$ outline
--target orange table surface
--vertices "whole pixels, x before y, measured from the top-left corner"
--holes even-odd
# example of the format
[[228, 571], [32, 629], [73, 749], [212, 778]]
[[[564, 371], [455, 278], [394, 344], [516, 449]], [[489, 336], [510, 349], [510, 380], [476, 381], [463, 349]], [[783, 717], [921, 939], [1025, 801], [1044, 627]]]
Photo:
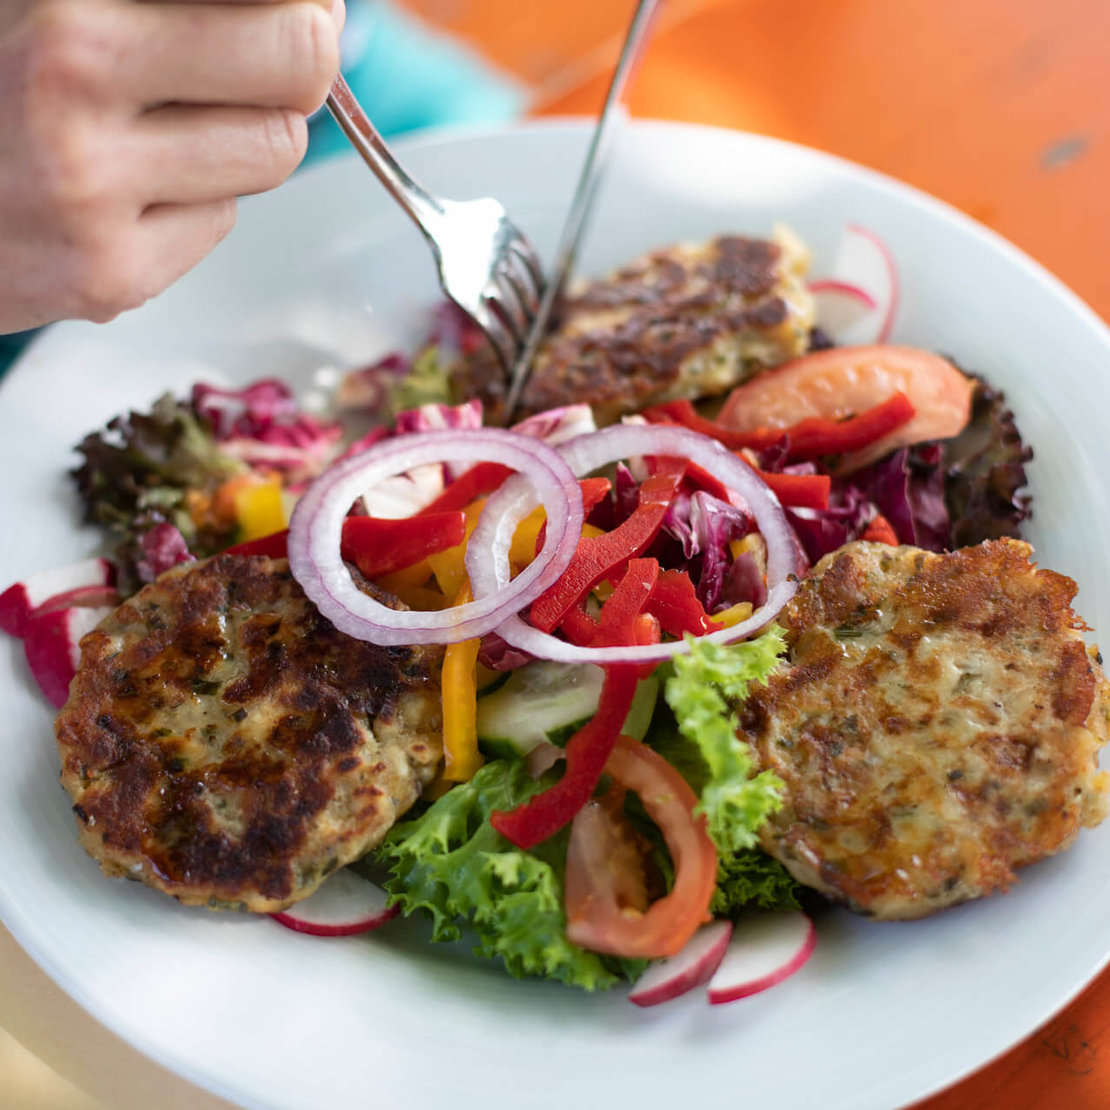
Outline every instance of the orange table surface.
[[[773, 0], [669, 0], [627, 100], [634, 115], [700, 122], [759, 132], [829, 151], [902, 179], [953, 204], [1026, 250], [1084, 298], [1106, 320], [1110, 320], [1110, 86], [1106, 68], [1110, 35], [1110, 5], [1103, 0]], [[407, 0], [406, 7], [468, 39], [490, 58], [537, 89], [535, 111], [548, 114], [595, 113], [602, 102], [620, 38], [633, 7], [631, 0], [562, 0], [560, 4], [524, 5], [515, 0]], [[1106, 972], [1067, 1008], [1015, 1049], [966, 1080], [920, 1105], [919, 1110], [1110, 1106], [1110, 975]]]

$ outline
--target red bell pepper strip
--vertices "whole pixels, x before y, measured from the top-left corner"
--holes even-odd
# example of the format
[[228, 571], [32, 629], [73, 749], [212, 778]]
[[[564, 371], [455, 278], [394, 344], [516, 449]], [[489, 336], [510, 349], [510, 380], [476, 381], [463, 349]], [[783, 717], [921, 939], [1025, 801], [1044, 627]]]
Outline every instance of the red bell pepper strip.
[[548, 633], [560, 625], [570, 610], [579, 604], [589, 591], [603, 579], [615, 577], [622, 566], [642, 553], [655, 538], [684, 473], [684, 462], [675, 462], [670, 469], [648, 477], [640, 486], [638, 504], [633, 513], [614, 530], [602, 536], [580, 538], [574, 558], [561, 578], [533, 603], [530, 610], [531, 624]]
[[826, 474], [793, 474], [768, 472], [756, 469], [756, 472], [778, 498], [781, 504], [790, 507], [803, 507], [824, 510], [828, 509], [831, 490], [831, 477]]
[[627, 717], [638, 682], [638, 667], [626, 665], [607, 666], [597, 712], [592, 719], [569, 740], [566, 746], [566, 771], [558, 782], [512, 811], [495, 811], [491, 816], [491, 826], [518, 847], [527, 851], [552, 836], [569, 823], [592, 795]]
[[[584, 519], [588, 517], [590, 513], [608, 494], [611, 488], [611, 483], [608, 478], [600, 477], [579, 480], [582, 497]], [[538, 531], [535, 550], [537, 555], [544, 545], [546, 533], [546, 519]]]
[[463, 509], [479, 497], [495, 490], [514, 472], [511, 468], [499, 463], [491, 462], [480, 462], [464, 472], [453, 482], [434, 500], [420, 511], [421, 516]]
[[742, 432], [729, 429], [699, 415], [690, 401], [675, 401], [651, 407], [643, 413], [652, 422], [675, 423], [714, 438], [733, 451], [741, 449], [764, 450], [788, 439], [788, 460], [810, 459], [860, 450], [907, 423], [915, 414], [914, 405], [904, 393], [896, 392], [887, 400], [844, 420], [809, 418], [783, 428], [760, 427]]
[[[497, 811], [491, 815], [491, 825], [515, 845], [526, 850], [549, 838], [570, 822], [592, 795], [627, 717], [639, 678], [654, 669], [654, 663], [607, 665], [598, 708], [593, 718], [568, 741], [566, 748], [566, 773], [551, 787], [511, 812]], [[653, 559], [633, 559], [603, 609], [591, 646], [634, 645], [659, 641], [659, 622], [642, 611], [659, 577], [659, 563]]]
[[637, 558], [629, 561], [626, 571], [615, 587], [612, 594], [602, 607], [596, 634], [590, 645], [594, 647], [628, 645], [642, 642], [637, 636], [637, 620], [643, 613], [660, 577], [660, 568], [657, 560], [650, 558]]
[[[737, 457], [751, 468], [775, 494], [783, 506], [827, 509], [831, 486], [831, 476], [822, 474], [788, 474], [768, 472], [753, 466], [743, 454], [737, 452]], [[689, 463], [687, 467], [687, 478], [711, 495], [726, 502], [730, 501], [728, 488], [715, 476], [697, 464]]]
[[577, 646], [587, 646], [592, 643], [598, 631], [598, 622], [585, 611], [580, 604], [568, 611], [560, 627], [566, 639]]
[[660, 574], [645, 607], [646, 611], [657, 618], [663, 630], [672, 636], [680, 637], [689, 632], [696, 636], [719, 630], [721, 626], [711, 621], [698, 597], [687, 571], [667, 570]]
[[588, 517], [591, 511], [609, 494], [612, 484], [608, 478], [602, 477], [580, 479], [579, 484], [582, 492], [583, 508], [584, 517]]
[[877, 514], [869, 523], [859, 538], [860, 540], [881, 543], [893, 546], [897, 546], [901, 543], [890, 522], [881, 514]]
[[267, 536], [262, 537], [236, 545], [226, 549], [225, 554], [232, 554], [248, 556], [253, 555], [264, 556], [272, 558], [286, 558], [287, 554], [288, 528]]
[[354, 563], [365, 577], [374, 579], [414, 564], [427, 557], [462, 543], [466, 536], [466, 515], [461, 510], [397, 519], [387, 519], [364, 516], [349, 516], [343, 522], [341, 553], [344, 560]]

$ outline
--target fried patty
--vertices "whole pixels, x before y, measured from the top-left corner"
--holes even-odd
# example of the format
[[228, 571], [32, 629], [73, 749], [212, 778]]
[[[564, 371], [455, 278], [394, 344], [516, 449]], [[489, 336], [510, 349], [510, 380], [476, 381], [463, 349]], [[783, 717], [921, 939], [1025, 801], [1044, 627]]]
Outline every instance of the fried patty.
[[1107, 813], [1106, 775], [1097, 771], [1098, 752], [1110, 734], [1110, 691], [1095, 652], [1083, 644], [1083, 623], [1070, 608], [1077, 588], [1072, 579], [1030, 564], [1031, 547], [1017, 540], [997, 540], [942, 555], [857, 541], [823, 558], [778, 619], [787, 630], [788, 662], [748, 699], [741, 713], [741, 733], [785, 784], [785, 804], [764, 829], [763, 845], [802, 882], [860, 912], [884, 919], [913, 918], [1009, 887], [1016, 869], [1071, 845], [1081, 826], [1095, 826]]
[[[814, 304], [804, 280], [809, 254], [795, 235], [781, 228], [772, 241], [725, 235], [704, 243], [678, 245], [644, 255], [605, 280], [594, 282], [565, 303], [558, 328], [541, 346], [520, 402], [520, 413], [527, 414], [578, 401], [589, 401], [600, 425], [662, 401], [716, 396], [758, 371], [806, 352], [814, 319]], [[453, 391], [460, 397], [480, 396], [496, 421], [504, 395], [504, 374], [488, 347], [482, 347], [456, 368]]]
[[284, 560], [223, 555], [173, 569], [135, 595], [82, 641], [80, 666], [56, 725], [62, 783], [73, 799], [80, 841], [107, 873], [141, 880], [185, 902], [272, 913], [311, 894], [327, 875], [374, 847], [430, 780], [443, 751], [439, 672], [441, 648], [382, 648], [339, 633], [304, 595]]

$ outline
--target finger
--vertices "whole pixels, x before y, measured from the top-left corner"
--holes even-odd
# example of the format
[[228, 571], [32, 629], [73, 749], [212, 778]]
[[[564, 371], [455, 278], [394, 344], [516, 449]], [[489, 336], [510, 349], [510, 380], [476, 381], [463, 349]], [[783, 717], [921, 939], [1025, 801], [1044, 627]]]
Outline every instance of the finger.
[[117, 77], [123, 95], [152, 106], [173, 102], [238, 105], [295, 109], [307, 114], [321, 105], [339, 65], [338, 30], [327, 9], [312, 0], [293, 0], [281, 3], [195, 3], [141, 4], [130, 9], [120, 55], [129, 60]]
[[[346, 7], [345, 0], [308, 0], [317, 4], [330, 13], [339, 31], [343, 30], [346, 20]], [[282, 0], [188, 0], [194, 3], [225, 3], [256, 4], [282, 2]]]
[[167, 288], [195, 266], [230, 232], [235, 223], [236, 203], [232, 200], [199, 205], [159, 205], [148, 209], [129, 228], [103, 240], [98, 249], [86, 249], [71, 262], [73, 303], [68, 315], [105, 323], [124, 311], [138, 307]]
[[280, 185], [302, 161], [307, 150], [308, 134], [304, 115], [287, 109], [204, 107], [173, 105], [144, 114], [132, 134], [133, 152], [126, 164], [126, 181], [119, 182], [124, 189], [132, 182], [143, 182], [144, 195], [140, 199], [145, 204], [195, 204], [261, 192]]

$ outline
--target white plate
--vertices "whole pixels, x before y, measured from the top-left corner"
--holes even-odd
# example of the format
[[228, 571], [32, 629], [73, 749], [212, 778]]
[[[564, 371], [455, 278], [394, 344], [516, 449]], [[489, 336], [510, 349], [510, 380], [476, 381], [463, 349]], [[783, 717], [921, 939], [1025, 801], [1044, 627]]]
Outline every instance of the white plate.
[[[77, 846], [66, 798], [59, 788], [49, 715], [30, 685], [17, 644], [6, 640], [0, 648], [4, 759], [0, 787], [0, 910], [7, 926], [56, 981], [108, 1026], [154, 1058], [205, 1087], [249, 1106], [509, 1107], [736, 1105], [891, 1107], [931, 1093], [1007, 1049], [1064, 1004], [1105, 964], [1110, 946], [1109, 827], [1083, 835], [1074, 850], [1028, 870], [1012, 893], [917, 923], [881, 926], [838, 911], [822, 921], [816, 954], [801, 974], [763, 995], [712, 1010], [695, 996], [646, 1012], [629, 1005], [620, 990], [597, 998], [545, 983], [520, 983], [397, 922], [375, 937], [328, 941], [299, 936], [269, 922], [189, 910], [139, 885], [107, 880]], [[1104, 566], [1110, 543], [1110, 446], [1101, 402], [1110, 382], [1110, 337], [1091, 312], [1022, 254], [953, 211], [887, 179], [825, 156], [763, 138], [680, 125], [639, 123], [622, 138], [581, 262], [597, 273], [651, 246], [731, 229], [762, 233], [785, 219], [813, 246], [819, 273], [846, 222], [861, 221], [885, 236], [901, 266], [905, 293], [895, 339], [947, 351], [1004, 387], [1038, 456], [1032, 471], [1038, 513], [1030, 533], [1043, 563], [1081, 581], [1078, 608], [1095, 628], [1110, 628]], [[64, 476], [72, 443], [112, 414], [199, 378], [289, 374], [303, 387], [323, 365], [350, 366], [410, 339], [437, 290], [424, 244], [359, 163], [344, 161], [308, 172], [275, 194], [244, 205], [239, 230], [210, 260], [162, 299], [104, 329], [69, 323], [42, 336], [0, 388], [0, 435], [7, 464], [0, 514], [5, 523], [0, 584], [93, 550], [97, 536], [75, 528], [76, 503]], [[495, 134], [406, 143], [404, 158], [429, 186], [452, 196], [496, 195], [549, 253], [586, 141], [581, 124], [548, 124]]]

